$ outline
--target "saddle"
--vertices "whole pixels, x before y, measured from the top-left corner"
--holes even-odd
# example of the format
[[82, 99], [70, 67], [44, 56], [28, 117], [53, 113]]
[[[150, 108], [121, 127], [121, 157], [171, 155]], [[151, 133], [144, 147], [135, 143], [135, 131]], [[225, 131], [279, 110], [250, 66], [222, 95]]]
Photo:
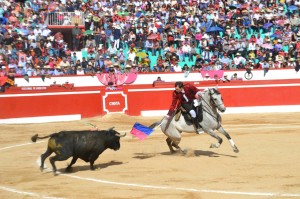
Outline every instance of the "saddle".
[[[189, 113], [181, 106], [180, 106], [175, 113], [175, 121], [178, 121], [179, 120], [181, 116], [183, 116], [187, 125], [191, 125], [193, 124], [192, 119]], [[194, 109], [196, 113], [196, 117], [198, 120], [198, 122], [201, 122], [203, 119], [202, 109], [202, 105], [200, 106], [199, 106], [195, 108]]]

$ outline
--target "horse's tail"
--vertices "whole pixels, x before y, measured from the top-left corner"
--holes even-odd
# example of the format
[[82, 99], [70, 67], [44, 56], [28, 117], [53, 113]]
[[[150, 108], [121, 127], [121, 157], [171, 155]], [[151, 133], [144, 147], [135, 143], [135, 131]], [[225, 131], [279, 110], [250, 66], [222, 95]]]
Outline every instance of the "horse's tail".
[[154, 123], [149, 126], [149, 128], [155, 129], [157, 127], [161, 124], [161, 121], [158, 121]]
[[163, 122], [165, 118], [164, 116], [161, 120], [154, 123], [149, 126], [149, 128], [152, 128], [154, 130], [160, 126], [161, 126], [161, 125]]

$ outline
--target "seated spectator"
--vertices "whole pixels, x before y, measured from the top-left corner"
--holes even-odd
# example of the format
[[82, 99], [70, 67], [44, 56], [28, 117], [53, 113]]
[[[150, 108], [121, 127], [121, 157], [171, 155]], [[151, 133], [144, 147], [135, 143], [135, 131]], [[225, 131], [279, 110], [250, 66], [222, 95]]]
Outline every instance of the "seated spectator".
[[78, 66], [77, 69], [76, 74], [79, 75], [84, 75], [85, 73], [81, 66]]
[[237, 73], [235, 73], [231, 76], [231, 80], [242, 80], [242, 78], [237, 76]]
[[234, 61], [234, 67], [237, 69], [243, 69], [244, 67], [245, 62], [246, 64], [246, 59], [243, 57], [242, 57], [240, 53], [237, 53], [236, 56], [233, 61]]
[[165, 82], [164, 79], [163, 81], [159, 75], [156, 80], [153, 81], [153, 85], [158, 82]]

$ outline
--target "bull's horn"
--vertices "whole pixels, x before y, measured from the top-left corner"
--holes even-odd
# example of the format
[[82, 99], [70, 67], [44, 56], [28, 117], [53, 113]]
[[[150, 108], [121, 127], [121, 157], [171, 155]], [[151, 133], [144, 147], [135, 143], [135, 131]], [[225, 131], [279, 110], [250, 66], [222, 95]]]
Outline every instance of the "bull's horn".
[[122, 134], [124, 135], [116, 134], [116, 136], [121, 137], [125, 137], [126, 135], [126, 133]]
[[112, 127], [107, 130], [108, 131], [110, 131], [114, 129], [116, 127]]

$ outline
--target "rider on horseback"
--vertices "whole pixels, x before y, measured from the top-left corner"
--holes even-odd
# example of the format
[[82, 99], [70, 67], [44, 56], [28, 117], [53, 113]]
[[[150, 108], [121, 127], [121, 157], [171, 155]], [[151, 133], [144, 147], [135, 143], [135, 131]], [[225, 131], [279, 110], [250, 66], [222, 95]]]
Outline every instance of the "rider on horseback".
[[[175, 83], [175, 90], [172, 95], [172, 103], [166, 117], [169, 118], [175, 111], [180, 105], [189, 113], [192, 118], [192, 121], [196, 131], [199, 134], [201, 131], [200, 122], [202, 121], [198, 121], [196, 113], [194, 109], [193, 103], [194, 99], [202, 97], [201, 96], [201, 91], [194, 86], [194, 85], [187, 83], [188, 84], [183, 84], [183, 82], [179, 81]], [[203, 116], [199, 117], [202, 118], [202, 117]]]

